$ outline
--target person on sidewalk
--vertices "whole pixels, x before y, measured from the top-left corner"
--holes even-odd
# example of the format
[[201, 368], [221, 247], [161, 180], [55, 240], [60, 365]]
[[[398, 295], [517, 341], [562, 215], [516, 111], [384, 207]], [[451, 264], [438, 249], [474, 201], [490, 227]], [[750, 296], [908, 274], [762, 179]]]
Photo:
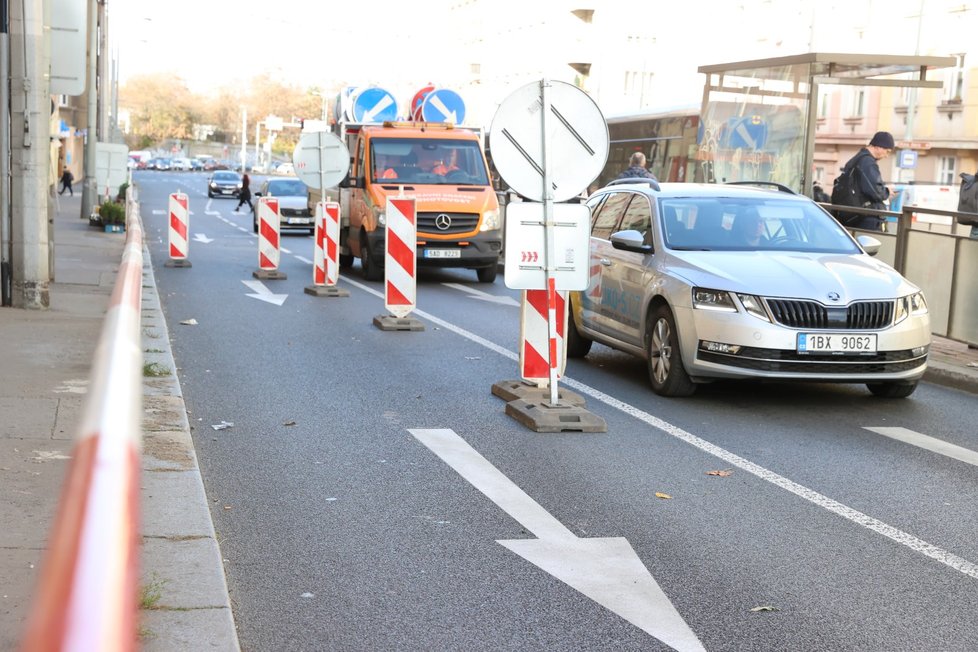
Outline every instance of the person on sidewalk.
[[251, 202], [250, 180], [249, 176], [246, 172], [242, 178], [242, 186], [239, 192], [239, 204], [235, 207], [234, 212], [239, 212], [240, 207], [246, 202], [253, 213], [254, 207]]
[[73, 196], [73, 192], [72, 185], [74, 177], [69, 169], [65, 167], [60, 179], [62, 187], [58, 194], [61, 195], [65, 190], [69, 191], [70, 196]]
[[636, 178], [644, 178], [657, 179], [654, 175], [646, 169], [646, 156], [641, 151], [636, 151], [631, 155], [628, 168], [619, 174], [617, 179]]
[[[852, 170], [855, 183], [857, 206], [881, 210], [886, 210], [885, 202], [890, 198], [890, 190], [884, 184], [878, 162], [891, 154], [895, 147], [894, 137], [888, 132], [882, 131], [875, 133], [868, 145], [864, 147], [845, 164], [844, 170]], [[845, 226], [854, 228], [881, 231], [885, 218], [875, 215], [849, 214], [843, 218]]]

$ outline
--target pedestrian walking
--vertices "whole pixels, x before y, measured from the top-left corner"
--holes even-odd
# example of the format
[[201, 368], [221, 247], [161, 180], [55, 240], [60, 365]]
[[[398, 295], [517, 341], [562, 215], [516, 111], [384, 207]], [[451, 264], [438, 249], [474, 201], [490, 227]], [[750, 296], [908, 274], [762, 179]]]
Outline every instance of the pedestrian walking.
[[646, 169], [646, 156], [641, 151], [636, 151], [631, 156], [629, 162], [629, 167], [620, 174], [616, 179], [637, 178], [647, 178], [656, 180], [656, 177]]
[[243, 204], [247, 203], [252, 212], [254, 211], [254, 207], [251, 202], [250, 180], [249, 176], [246, 172], [242, 178], [242, 185], [238, 195], [239, 199], [239, 203], [233, 211], [237, 212]]
[[[958, 212], [965, 213], [978, 214], [978, 171], [976, 174], [960, 173], [961, 180], [959, 200], [959, 203], [957, 208]], [[974, 215], [968, 216], [961, 216], [957, 218], [958, 223], [963, 225], [970, 226], [970, 238], [978, 239], [978, 216]]]
[[65, 167], [60, 179], [62, 187], [58, 194], [61, 195], [65, 190], [69, 191], [70, 196], [73, 196], [73, 192], [72, 185], [74, 177], [69, 169]]
[[[885, 210], [885, 202], [890, 198], [890, 192], [883, 182], [878, 162], [891, 154], [895, 146], [894, 138], [889, 132], [881, 131], [874, 135], [867, 146], [860, 149], [843, 167], [843, 175], [849, 175], [854, 196], [851, 205], [866, 208]], [[838, 217], [846, 227], [880, 231], [885, 218], [881, 216], [839, 212]], [[836, 197], [833, 193], [832, 201], [836, 204]]]

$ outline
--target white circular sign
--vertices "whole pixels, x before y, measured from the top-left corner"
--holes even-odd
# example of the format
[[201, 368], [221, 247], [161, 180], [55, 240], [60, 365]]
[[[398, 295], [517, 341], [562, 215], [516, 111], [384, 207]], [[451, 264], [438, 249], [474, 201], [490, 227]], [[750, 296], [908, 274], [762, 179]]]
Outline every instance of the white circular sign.
[[607, 124], [599, 108], [585, 92], [570, 84], [549, 80], [547, 90], [550, 111], [546, 118], [546, 135], [542, 115], [541, 82], [534, 82], [518, 89], [505, 99], [496, 112], [491, 125], [489, 145], [495, 167], [508, 185], [521, 195], [535, 201], [544, 201], [543, 180], [543, 138], [545, 134], [547, 145], [546, 169], [552, 186], [553, 201], [564, 201], [580, 194], [600, 173], [606, 164], [609, 148]]
[[345, 144], [333, 133], [325, 131], [303, 132], [293, 152], [293, 164], [296, 175], [311, 189], [335, 187], [347, 174], [350, 162], [349, 152]]

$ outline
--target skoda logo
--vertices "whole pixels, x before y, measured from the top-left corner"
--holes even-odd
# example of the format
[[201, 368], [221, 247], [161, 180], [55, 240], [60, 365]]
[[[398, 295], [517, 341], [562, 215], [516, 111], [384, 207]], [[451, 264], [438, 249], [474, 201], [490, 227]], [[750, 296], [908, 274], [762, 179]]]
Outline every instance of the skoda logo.
[[444, 231], [448, 230], [451, 226], [452, 221], [450, 215], [442, 213], [437, 215], [434, 221], [436, 227], [440, 230]]
[[829, 292], [827, 296], [829, 300], [830, 300], [834, 302], [838, 302], [841, 298], [839, 293], [835, 292]]

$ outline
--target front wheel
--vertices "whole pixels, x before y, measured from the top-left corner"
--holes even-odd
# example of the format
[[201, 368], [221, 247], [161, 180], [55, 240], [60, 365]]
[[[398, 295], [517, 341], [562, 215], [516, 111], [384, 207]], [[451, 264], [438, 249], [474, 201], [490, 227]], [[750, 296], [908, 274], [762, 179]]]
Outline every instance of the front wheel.
[[676, 397], [691, 396], [697, 388], [686, 372], [682, 360], [675, 320], [668, 306], [662, 304], [652, 312], [651, 319], [652, 326], [647, 336], [646, 350], [648, 371], [653, 391], [661, 396]]
[[338, 259], [339, 265], [341, 269], [346, 269], [352, 267], [354, 260], [354, 256], [351, 254], [346, 254], [340, 253]]
[[867, 387], [874, 396], [893, 399], [898, 398], [905, 398], [911, 395], [915, 390], [917, 386], [917, 381], [911, 382], [892, 382], [868, 383]]
[[497, 276], [497, 265], [493, 265], [489, 267], [478, 268], [476, 271], [479, 282], [486, 283], [493, 283]]
[[572, 308], [568, 301], [568, 309], [566, 334], [567, 354], [568, 358], [581, 358], [586, 356], [589, 352], [592, 346], [593, 342], [581, 334], [577, 328], [574, 319]]

